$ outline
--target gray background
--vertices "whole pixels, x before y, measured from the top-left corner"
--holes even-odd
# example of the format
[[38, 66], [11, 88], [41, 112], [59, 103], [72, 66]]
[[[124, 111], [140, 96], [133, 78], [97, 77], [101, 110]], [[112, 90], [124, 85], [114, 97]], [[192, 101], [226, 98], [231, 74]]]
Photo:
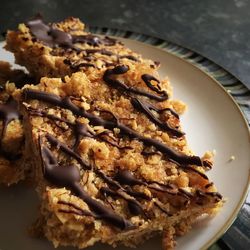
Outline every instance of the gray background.
[[65, 17], [72, 16], [77, 16], [87, 23], [96, 26], [101, 26], [117, 28], [148, 34], [168, 40], [197, 51], [227, 69], [246, 84], [250, 88], [250, 76], [249, 72], [250, 66], [250, 0], [156, 0], [152, 1], [146, 0], [51, 0], [1, 0], [0, 15], [0, 31], [16, 27], [17, 23], [21, 22], [38, 12], [42, 13], [47, 21], [52, 21], [59, 20]]

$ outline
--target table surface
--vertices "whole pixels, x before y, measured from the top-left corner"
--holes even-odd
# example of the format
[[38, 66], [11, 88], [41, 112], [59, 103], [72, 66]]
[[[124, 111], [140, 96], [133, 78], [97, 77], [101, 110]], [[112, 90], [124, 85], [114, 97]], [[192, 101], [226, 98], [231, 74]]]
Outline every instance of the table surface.
[[[250, 89], [250, 76], [249, 72], [250, 66], [250, 0], [205, 0], [201, 1], [197, 0], [156, 0], [152, 1], [146, 0], [99, 0], [99, 1], [87, 0], [2, 0], [0, 11], [0, 32], [4, 32], [8, 29], [15, 28], [17, 24], [26, 20], [30, 17], [39, 12], [49, 21], [57, 21], [69, 16], [76, 16], [82, 19], [86, 23], [92, 26], [115, 28], [137, 32], [161, 38], [191, 49], [203, 55], [228, 70], [238, 78]], [[237, 219], [231, 228], [227, 232], [212, 248], [213, 250], [222, 249], [250, 249], [250, 211], [250, 199], [243, 207]]]

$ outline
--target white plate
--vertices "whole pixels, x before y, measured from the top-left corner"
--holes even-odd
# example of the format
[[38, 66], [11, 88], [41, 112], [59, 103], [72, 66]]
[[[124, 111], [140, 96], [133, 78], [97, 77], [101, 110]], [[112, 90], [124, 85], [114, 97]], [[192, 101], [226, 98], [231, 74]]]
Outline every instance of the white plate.
[[[187, 134], [188, 141], [192, 149], [200, 156], [207, 150], [211, 150], [216, 149], [215, 167], [208, 174], [215, 183], [221, 193], [228, 199], [222, 210], [216, 217], [196, 223], [191, 231], [185, 236], [178, 239], [177, 249], [193, 250], [207, 247], [222, 235], [231, 224], [236, 216], [246, 195], [249, 181], [250, 149], [249, 131], [245, 120], [237, 105], [233, 100], [219, 84], [205, 73], [189, 63], [160, 49], [132, 40], [121, 39], [130, 48], [141, 53], [146, 58], [150, 58], [161, 62], [160, 74], [163, 76], [168, 76], [174, 88], [174, 97], [182, 100], [187, 103], [189, 108], [187, 113], [181, 119], [184, 130]], [[28, 237], [27, 228], [34, 220], [38, 204], [36, 196], [33, 191], [25, 188], [15, 187], [0, 189], [0, 250], [17, 250], [21, 249], [32, 250], [45, 250], [53, 249], [52, 245], [47, 240], [41, 239], [32, 239]], [[161, 242], [159, 236], [141, 245], [137, 249], [144, 250], [161, 249]], [[6, 52], [2, 49], [0, 49], [1, 60], [7, 60], [13, 62], [13, 58]], [[108, 246], [102, 246], [98, 245], [90, 249], [95, 250], [100, 249], [107, 250], [112, 248]], [[235, 160], [230, 162], [229, 160], [231, 156], [235, 156]], [[61, 248], [65, 250], [76, 248]], [[118, 248], [122, 250], [127, 249], [123, 247]]]

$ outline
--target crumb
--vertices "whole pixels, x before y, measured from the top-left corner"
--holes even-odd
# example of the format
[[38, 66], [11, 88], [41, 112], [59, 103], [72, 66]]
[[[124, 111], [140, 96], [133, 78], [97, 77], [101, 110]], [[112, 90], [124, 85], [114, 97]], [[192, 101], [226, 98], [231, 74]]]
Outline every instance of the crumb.
[[231, 162], [235, 160], [236, 158], [233, 154], [229, 159], [228, 161]]

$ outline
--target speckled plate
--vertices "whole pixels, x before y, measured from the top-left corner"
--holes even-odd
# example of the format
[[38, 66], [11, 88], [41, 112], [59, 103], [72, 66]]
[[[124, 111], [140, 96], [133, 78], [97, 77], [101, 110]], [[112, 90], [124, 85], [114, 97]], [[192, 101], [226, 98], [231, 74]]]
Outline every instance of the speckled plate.
[[[249, 185], [250, 145], [249, 129], [242, 110], [249, 119], [249, 110], [250, 98], [249, 91], [234, 77], [217, 65], [194, 52], [171, 43], [158, 39], [133, 33], [109, 29], [101, 29], [93, 28], [92, 32], [110, 35], [118, 37], [131, 49], [140, 53], [146, 58], [150, 58], [161, 62], [160, 75], [168, 76], [174, 88], [174, 97], [183, 100], [189, 107], [188, 112], [181, 118], [184, 130], [187, 134], [187, 138], [191, 147], [198, 155], [202, 155], [206, 150], [216, 150], [215, 167], [208, 174], [215, 183], [219, 191], [228, 199], [222, 210], [216, 217], [198, 221], [190, 232], [177, 240], [177, 249], [193, 250], [198, 249], [206, 249], [225, 232], [235, 219], [246, 197]], [[13, 187], [0, 190], [0, 250], [17, 250], [22, 249], [35, 250], [53, 249], [52, 245], [44, 239], [32, 239], [28, 237], [27, 228], [35, 218], [37, 201], [34, 191], [23, 187]], [[161, 239], [157, 237], [146, 242], [137, 248], [143, 250], [161, 249]], [[13, 58], [7, 53], [0, 49], [1, 59], [13, 62]], [[112, 247], [98, 245], [90, 249], [95, 250], [99, 249], [108, 250]], [[235, 160], [230, 161], [231, 156], [235, 156]], [[75, 248], [59, 248], [66, 250]], [[128, 248], [118, 247], [123, 250]]]

